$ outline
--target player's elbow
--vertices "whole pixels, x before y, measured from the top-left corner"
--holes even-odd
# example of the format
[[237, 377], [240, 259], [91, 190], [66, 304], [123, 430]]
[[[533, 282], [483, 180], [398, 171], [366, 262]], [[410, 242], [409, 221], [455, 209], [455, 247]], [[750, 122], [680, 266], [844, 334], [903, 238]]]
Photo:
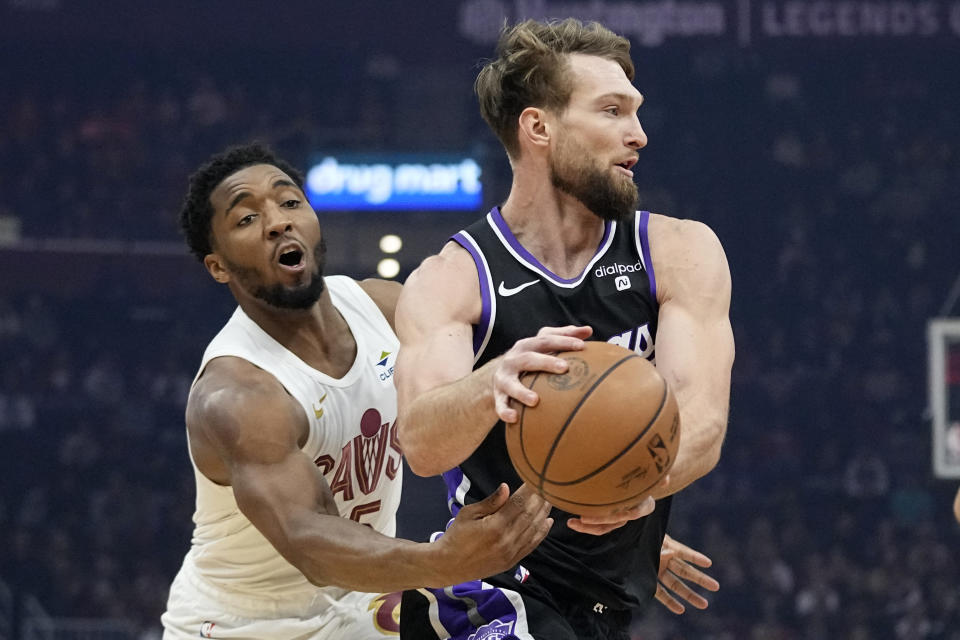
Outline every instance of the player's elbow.
[[445, 469], [436, 469], [436, 459], [422, 438], [418, 438], [410, 427], [408, 422], [401, 416], [398, 420], [398, 426], [397, 433], [403, 455], [408, 466], [414, 474], [423, 477], [428, 477], [442, 473]]
[[315, 548], [316, 540], [305, 532], [301, 534], [290, 532], [281, 540], [275, 540], [273, 543], [276, 550], [312, 584], [319, 587], [330, 586], [344, 586], [336, 583], [335, 576], [331, 575], [329, 568], [310, 553], [310, 548]]
[[330, 577], [321, 564], [310, 558], [306, 554], [294, 553], [281, 554], [314, 586], [322, 587], [327, 586], [338, 586], [331, 582]]
[[446, 469], [440, 468], [428, 453], [415, 452], [412, 456], [405, 451], [405, 459], [412, 473], [421, 477], [431, 477], [443, 473]]
[[702, 458], [702, 463], [700, 477], [702, 477], [708, 474], [715, 469], [719, 462], [720, 458], [720, 446], [716, 447], [712, 447], [707, 451], [704, 454]]
[[713, 471], [720, 461], [722, 447], [726, 431], [726, 420], [717, 420], [711, 425], [705, 447], [700, 454], [700, 477], [704, 476]]
[[[680, 456], [685, 460], [676, 471], [679, 478], [685, 479], [679, 484], [671, 483], [671, 492], [676, 491], [705, 476], [716, 468], [720, 459], [722, 445], [726, 429], [725, 422], [712, 421], [699, 424], [697, 436], [688, 441], [685, 452]], [[683, 439], [681, 435], [681, 448], [684, 449]]]
[[313, 560], [305, 559], [301, 562], [294, 565], [312, 585], [319, 587], [332, 587], [350, 588], [346, 583], [339, 583], [336, 577], [322, 564]]

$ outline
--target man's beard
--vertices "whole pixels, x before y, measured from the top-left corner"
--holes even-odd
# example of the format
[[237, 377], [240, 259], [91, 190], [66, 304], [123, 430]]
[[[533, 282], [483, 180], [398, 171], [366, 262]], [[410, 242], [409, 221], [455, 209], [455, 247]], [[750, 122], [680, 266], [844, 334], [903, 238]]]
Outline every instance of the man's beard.
[[561, 143], [556, 152], [550, 159], [550, 174], [552, 185], [557, 189], [575, 198], [596, 215], [605, 220], [621, 221], [629, 218], [636, 210], [639, 198], [636, 184], [624, 177], [620, 179], [610, 173], [610, 169], [605, 170], [590, 163], [588, 154], [576, 143]]
[[[305, 284], [290, 286], [278, 283], [271, 285], [259, 285], [251, 287], [253, 296], [265, 302], [269, 305], [280, 309], [303, 310], [311, 308], [319, 299], [325, 288], [323, 273], [325, 265], [326, 250], [325, 241], [322, 237], [314, 248], [313, 254], [316, 267], [312, 273], [309, 281]], [[241, 285], [252, 285], [254, 270], [244, 267], [239, 267], [228, 262], [227, 265]]]

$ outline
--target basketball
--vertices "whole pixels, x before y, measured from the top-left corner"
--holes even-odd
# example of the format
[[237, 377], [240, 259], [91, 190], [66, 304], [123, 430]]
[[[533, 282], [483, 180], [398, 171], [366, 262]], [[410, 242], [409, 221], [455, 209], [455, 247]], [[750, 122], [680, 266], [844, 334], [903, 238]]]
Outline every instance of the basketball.
[[633, 506], [660, 481], [674, 463], [679, 443], [680, 425], [677, 401], [665, 380], [650, 362], [631, 351], [611, 343], [590, 341], [583, 350], [557, 354], [570, 363], [567, 373], [529, 372], [520, 377], [523, 384], [537, 393], [540, 399], [535, 407], [520, 406], [518, 422], [506, 425], [506, 444], [512, 463], [520, 477], [556, 507], [577, 515], [601, 515], [618, 508]]

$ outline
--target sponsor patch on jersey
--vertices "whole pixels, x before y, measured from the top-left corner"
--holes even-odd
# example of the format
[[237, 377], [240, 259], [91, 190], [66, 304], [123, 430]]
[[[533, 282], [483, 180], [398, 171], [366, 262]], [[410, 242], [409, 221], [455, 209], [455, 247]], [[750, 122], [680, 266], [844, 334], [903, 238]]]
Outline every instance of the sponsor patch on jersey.
[[200, 637], [205, 638], [214, 638], [213, 631], [216, 623], [208, 621], [202, 623], [200, 631]]
[[375, 363], [375, 367], [378, 377], [381, 382], [386, 382], [390, 380], [394, 373], [394, 369], [396, 354], [390, 351], [382, 350], [379, 357]]
[[594, 274], [597, 278], [601, 278], [605, 276], [612, 275], [620, 276], [629, 273], [638, 273], [643, 271], [643, 265], [639, 260], [633, 264], [627, 264], [616, 262], [612, 264], [599, 266], [595, 269]]
[[475, 633], [470, 635], [467, 640], [502, 640], [512, 633], [516, 621], [510, 621], [504, 622], [497, 619], [479, 628]]

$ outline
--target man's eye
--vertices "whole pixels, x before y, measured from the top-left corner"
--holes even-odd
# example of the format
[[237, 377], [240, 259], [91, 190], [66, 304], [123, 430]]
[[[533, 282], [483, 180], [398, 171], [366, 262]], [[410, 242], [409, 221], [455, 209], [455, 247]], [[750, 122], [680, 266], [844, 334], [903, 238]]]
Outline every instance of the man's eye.
[[291, 199], [286, 201], [285, 201], [282, 206], [289, 208], [295, 208], [299, 206], [300, 205], [300, 201], [296, 199]]
[[254, 218], [256, 214], [249, 214], [242, 217], [238, 222], [238, 226], [244, 226], [250, 223]]
[[605, 110], [612, 115], [616, 116], [619, 115], [619, 108], [617, 107], [610, 107]]

